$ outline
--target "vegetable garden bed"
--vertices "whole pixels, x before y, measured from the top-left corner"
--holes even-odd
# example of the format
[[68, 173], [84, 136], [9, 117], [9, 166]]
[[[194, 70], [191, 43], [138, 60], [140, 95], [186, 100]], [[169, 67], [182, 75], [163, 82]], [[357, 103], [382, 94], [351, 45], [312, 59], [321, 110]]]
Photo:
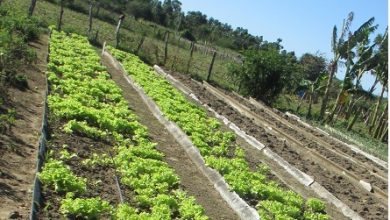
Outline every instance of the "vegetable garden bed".
[[161, 159], [165, 156], [156, 149], [156, 144], [150, 141], [148, 137], [148, 130], [138, 122], [138, 118], [128, 109], [128, 104], [123, 98], [121, 91], [111, 79], [104, 67], [99, 64], [100, 59], [88, 42], [86, 38], [73, 34], [69, 35], [53, 31], [50, 46], [50, 57], [48, 78], [51, 86], [51, 90], [48, 101], [50, 111], [49, 124], [49, 132], [51, 137], [48, 144], [48, 151], [42, 171], [38, 174], [43, 186], [43, 203], [39, 215], [39, 219], [59, 219], [65, 216], [69, 218], [160, 219], [208, 219], [204, 214], [204, 209], [196, 203], [194, 198], [186, 195], [185, 191], [180, 190], [179, 178], [171, 168]]
[[265, 219], [281, 218], [286, 219], [328, 219], [328, 217], [324, 212], [325, 205], [316, 199], [310, 199], [306, 202], [297, 194], [291, 191], [281, 188], [277, 183], [266, 179], [267, 168], [261, 167], [255, 171], [251, 170], [245, 159], [244, 151], [234, 143], [236, 138], [233, 133], [219, 131], [220, 123], [215, 119], [208, 117], [204, 110], [187, 101], [185, 97], [161, 77], [156, 75], [152, 69], [140, 61], [136, 56], [119, 51], [109, 47], [109, 51], [120, 61], [131, 76], [156, 103], [168, 119], [175, 122], [191, 139], [194, 144], [199, 150], [207, 164], [221, 174], [229, 184], [232, 190], [234, 191], [257, 208], [261, 217]]

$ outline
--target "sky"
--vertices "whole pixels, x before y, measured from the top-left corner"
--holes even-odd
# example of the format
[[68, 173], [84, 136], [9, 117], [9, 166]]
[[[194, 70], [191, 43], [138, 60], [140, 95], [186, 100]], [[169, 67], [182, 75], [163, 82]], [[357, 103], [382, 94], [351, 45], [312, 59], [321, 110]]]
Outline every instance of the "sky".
[[[313, 53], [319, 52], [324, 55], [330, 61], [332, 57], [331, 46], [331, 38], [334, 25], [340, 30], [343, 21], [352, 10], [354, 13], [354, 18], [350, 30], [354, 31], [362, 24], [370, 18], [375, 16], [375, 23], [379, 25], [378, 29], [373, 36], [379, 33], [383, 33], [388, 25], [388, 0], [281, 0], [181, 0], [183, 11], [199, 11], [224, 23], [230, 24], [233, 28], [240, 27], [247, 29], [252, 35], [263, 36], [264, 40], [271, 42], [275, 41], [279, 38], [283, 39], [282, 44], [287, 51], [294, 51], [298, 58], [306, 52]], [[363, 78], [362, 82], [363, 88], [367, 89], [373, 85], [374, 77], [367, 75]], [[338, 78], [344, 78], [342, 68], [337, 75]], [[377, 86], [375, 94], [379, 94], [381, 87]]]

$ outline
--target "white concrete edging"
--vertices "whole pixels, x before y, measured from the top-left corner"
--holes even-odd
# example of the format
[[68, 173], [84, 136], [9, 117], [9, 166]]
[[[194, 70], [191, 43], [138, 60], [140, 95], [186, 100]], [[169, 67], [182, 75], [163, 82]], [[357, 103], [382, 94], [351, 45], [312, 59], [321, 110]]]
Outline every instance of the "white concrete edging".
[[[295, 178], [297, 181], [306, 186], [308, 186], [320, 197], [329, 203], [333, 204], [336, 207], [347, 217], [354, 220], [364, 220], [360, 215], [351, 209], [351, 208], [336, 197], [325, 188], [313, 179], [313, 178], [290, 164], [281, 157], [263, 144], [258, 141], [252, 136], [248, 135], [233, 123], [229, 121], [226, 117], [220, 115], [214, 110], [210, 107], [203, 103], [194, 95], [190, 89], [174, 78], [170, 75], [166, 73], [159, 67], [155, 64], [154, 68], [156, 72], [162, 75], [171, 83], [175, 86], [179, 83], [178, 89], [185, 94], [190, 96], [192, 98], [198, 103], [214, 114], [216, 118], [221, 119], [225, 125], [229, 126], [237, 135], [241, 137], [249, 144], [253, 147], [261, 151], [268, 157], [276, 162]], [[175, 79], [174, 83], [170, 80]], [[183, 90], [180, 88], [185, 88]]]
[[175, 123], [170, 121], [166, 119], [161, 111], [153, 100], [147, 96], [143, 89], [135, 83], [127, 73], [121, 64], [117, 61], [107, 52], [103, 52], [103, 55], [108, 57], [111, 63], [121, 70], [126, 80], [137, 92], [141, 97], [153, 114], [166, 128], [170, 133], [176, 140], [185, 150], [188, 155], [195, 164], [201, 171], [210, 181], [222, 197], [228, 204], [237, 214], [241, 219], [256, 220], [260, 219], [260, 218], [256, 210], [245, 202], [239, 195], [234, 192], [230, 191], [229, 187], [222, 176], [216, 171], [206, 166], [205, 162], [199, 151], [192, 143], [190, 139]]

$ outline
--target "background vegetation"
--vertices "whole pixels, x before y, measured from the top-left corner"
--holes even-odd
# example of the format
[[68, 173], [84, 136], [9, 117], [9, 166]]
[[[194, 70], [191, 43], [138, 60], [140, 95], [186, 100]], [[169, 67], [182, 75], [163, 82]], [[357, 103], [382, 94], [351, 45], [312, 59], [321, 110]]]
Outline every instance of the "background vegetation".
[[[52, 25], [57, 25], [60, 16], [61, 6], [65, 7], [62, 20], [62, 30], [87, 35], [95, 45], [100, 45], [105, 41], [112, 45], [118, 44], [119, 48], [136, 54], [149, 64], [160, 64], [171, 70], [189, 74], [196, 79], [206, 79], [213, 54], [217, 52], [210, 80], [224, 88], [237, 91], [243, 95], [255, 97], [280, 110], [292, 112], [314, 122], [336, 128], [344, 134], [363, 138], [361, 142], [373, 149], [380, 149], [387, 152], [387, 100], [382, 97], [387, 90], [387, 32], [373, 37], [376, 27], [374, 18], [370, 19], [355, 30], [349, 30], [353, 19], [353, 13], [349, 14], [341, 28], [334, 27], [331, 47], [334, 55], [330, 61], [319, 54], [305, 54], [299, 58], [294, 53], [283, 50], [282, 39], [272, 42], [265, 41], [262, 36], [252, 36], [247, 30], [239, 27], [234, 30], [230, 25], [208, 17], [200, 12], [189, 12], [185, 14], [181, 10], [181, 3], [177, 0], [128, 0], [95, 0], [91, 1], [71, 0], [38, 0], [33, 17]], [[376, 78], [376, 82], [369, 91], [362, 90], [361, 81], [363, 74], [373, 74]], [[13, 6], [26, 13], [31, 1], [14, 0]], [[383, 86], [382, 94], [379, 98], [371, 93], [378, 84]], [[335, 77], [337, 71], [345, 71], [345, 78], [340, 80]], [[116, 28], [119, 17], [123, 18], [120, 30]]]

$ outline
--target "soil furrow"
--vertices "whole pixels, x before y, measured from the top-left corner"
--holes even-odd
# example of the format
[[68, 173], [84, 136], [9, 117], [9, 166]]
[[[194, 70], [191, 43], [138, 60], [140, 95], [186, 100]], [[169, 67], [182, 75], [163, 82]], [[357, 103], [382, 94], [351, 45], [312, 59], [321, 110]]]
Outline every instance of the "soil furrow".
[[255, 124], [252, 119], [243, 116], [230, 107], [225, 103], [219, 100], [208, 92], [198, 84], [187, 78], [179, 74], [173, 74], [176, 78], [181, 80], [186, 85], [193, 90], [200, 100], [214, 108], [218, 113], [223, 115], [242, 129], [263, 143], [299, 169], [311, 175], [328, 190], [362, 216], [367, 219], [387, 219], [387, 203], [386, 205], [381, 201], [368, 192], [364, 192], [361, 188], [354, 185], [349, 181], [340, 173], [334, 173], [319, 164], [311, 158], [304, 157], [290, 146], [270, 133], [265, 129]]
[[152, 141], [158, 143], [157, 149], [165, 154], [164, 160], [173, 168], [180, 177], [181, 183], [181, 187], [189, 193], [187, 194], [194, 196], [199, 204], [205, 208], [206, 215], [213, 219], [240, 219], [228, 205], [214, 188], [207, 178], [196, 167], [185, 151], [174, 139], [158, 120], [155, 118], [141, 98], [131, 86], [125, 80], [121, 72], [111, 65], [104, 57], [102, 60], [103, 64], [107, 66], [109, 72], [114, 80], [123, 91], [124, 98], [129, 101], [129, 106], [132, 110], [139, 118], [139, 122], [146, 126], [149, 130], [150, 137]]

